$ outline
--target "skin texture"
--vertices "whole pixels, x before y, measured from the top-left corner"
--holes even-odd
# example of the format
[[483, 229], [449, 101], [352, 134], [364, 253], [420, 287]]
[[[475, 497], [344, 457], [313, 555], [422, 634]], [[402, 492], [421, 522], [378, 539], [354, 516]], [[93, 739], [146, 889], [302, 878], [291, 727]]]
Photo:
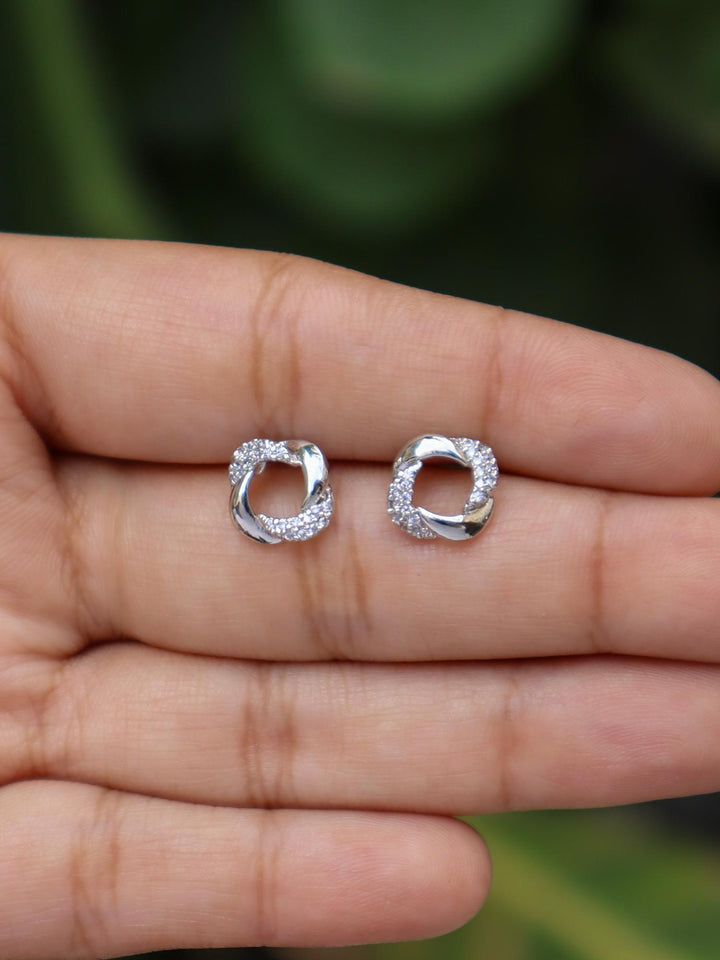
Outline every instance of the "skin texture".
[[[461, 924], [479, 908], [491, 883], [488, 855], [479, 837], [451, 815], [533, 807], [602, 805], [720, 789], [720, 504], [709, 497], [720, 488], [720, 385], [706, 373], [672, 356], [555, 322], [406, 288], [297, 257], [182, 245], [2, 236], [0, 251], [0, 955], [15, 959], [108, 957], [161, 948], [243, 944], [322, 945], [434, 936]], [[428, 431], [479, 438], [493, 446], [502, 470], [493, 520], [476, 542], [414, 542], [390, 523], [384, 511], [390, 460], [411, 436]], [[313, 439], [329, 459], [338, 507], [328, 530], [306, 544], [264, 547], [243, 538], [228, 519], [226, 463], [238, 442], [256, 436]], [[457, 479], [427, 467], [417, 494], [433, 508], [463, 501]], [[299, 477], [277, 468], [273, 496], [290, 498]]]

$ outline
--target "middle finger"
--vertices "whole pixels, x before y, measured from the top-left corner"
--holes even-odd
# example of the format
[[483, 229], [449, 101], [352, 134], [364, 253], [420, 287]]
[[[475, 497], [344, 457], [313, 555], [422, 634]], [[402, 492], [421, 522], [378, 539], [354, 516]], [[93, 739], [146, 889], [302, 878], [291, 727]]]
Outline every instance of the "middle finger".
[[261, 546], [241, 536], [229, 518], [227, 471], [216, 467], [172, 467], [67, 458], [57, 474], [77, 508], [76, 569], [86, 571], [82, 594], [100, 638], [127, 635], [152, 645], [197, 653], [266, 660], [316, 660], [339, 659], [403, 661], [529, 657], [606, 652], [711, 661], [720, 661], [720, 503], [708, 498], [671, 498], [609, 492], [511, 476], [501, 477], [493, 520], [477, 540], [463, 543], [415, 541], [389, 522], [385, 506], [389, 469], [377, 466], [333, 465], [331, 475], [338, 507], [328, 529], [308, 543]]

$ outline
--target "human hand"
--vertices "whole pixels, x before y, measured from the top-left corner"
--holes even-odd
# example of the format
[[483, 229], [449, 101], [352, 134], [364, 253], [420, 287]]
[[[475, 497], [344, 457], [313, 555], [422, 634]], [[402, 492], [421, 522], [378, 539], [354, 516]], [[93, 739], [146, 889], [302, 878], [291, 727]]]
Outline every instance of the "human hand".
[[[433, 936], [466, 921], [489, 888], [488, 854], [471, 829], [447, 815], [521, 808], [613, 804], [720, 788], [720, 504], [707, 497], [720, 487], [720, 385], [708, 375], [673, 356], [557, 323], [397, 286], [329, 266], [288, 256], [179, 245], [4, 236], [0, 241], [2, 351], [0, 734], [0, 956], [16, 959], [107, 956], [180, 946], [328, 944]], [[494, 447], [502, 470], [493, 522], [472, 544], [414, 541], [388, 522], [385, 506], [390, 460], [410, 437], [428, 430], [480, 438]], [[338, 507], [328, 530], [308, 543], [266, 549], [242, 537], [227, 516], [227, 462], [235, 446], [253, 436], [308, 437], [329, 456]]]

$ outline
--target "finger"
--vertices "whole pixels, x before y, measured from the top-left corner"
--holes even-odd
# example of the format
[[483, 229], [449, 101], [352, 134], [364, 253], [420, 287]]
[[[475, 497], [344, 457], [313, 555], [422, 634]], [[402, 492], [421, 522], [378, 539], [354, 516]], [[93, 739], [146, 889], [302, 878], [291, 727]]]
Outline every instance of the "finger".
[[[75, 568], [86, 573], [82, 592], [98, 637], [128, 635], [162, 647], [227, 656], [269, 659], [437, 660], [527, 657], [607, 652], [710, 661], [720, 660], [720, 504], [717, 500], [666, 498], [604, 492], [512, 477], [501, 479], [493, 520], [473, 543], [419, 542], [397, 529], [386, 515], [387, 471], [377, 467], [334, 467], [332, 475], [338, 508], [328, 529], [308, 543], [263, 547], [240, 535], [227, 514], [228, 477], [222, 468], [128, 467], [111, 462], [101, 469], [82, 459], [65, 464], [61, 481], [79, 504]], [[433, 474], [442, 487], [452, 482], [447, 470]]]
[[572, 658], [538, 661], [421, 665], [248, 663], [176, 654], [120, 642], [95, 649], [68, 662], [50, 697], [35, 714], [33, 767], [28, 767], [28, 731], [15, 726], [4, 740], [2, 778], [40, 777], [88, 781], [110, 787], [194, 802], [240, 806], [379, 809], [451, 814], [486, 813], [513, 809], [596, 806], [634, 802], [720, 789], [720, 667], [612, 657]]
[[0, 877], [0, 953], [15, 960], [55, 957], [105, 957], [170, 948], [245, 945], [324, 945], [433, 936], [463, 923], [478, 909], [490, 881], [485, 847], [470, 828], [457, 821], [415, 816], [349, 813], [243, 811], [188, 805], [68, 783], [35, 781], [4, 787], [0, 793], [2, 823], [13, 826], [3, 832]]
[[708, 375], [674, 357], [566, 325], [406, 288], [309, 260], [271, 254], [182, 245], [7, 236], [0, 240], [3, 282], [3, 318], [11, 349], [10, 375], [21, 403], [46, 437], [58, 446], [119, 457], [188, 462], [226, 462], [237, 443], [254, 436], [306, 436], [335, 458], [390, 460], [411, 436], [428, 430], [479, 437], [494, 447], [505, 470], [584, 484], [673, 493], [714, 493], [720, 486], [720, 385]]

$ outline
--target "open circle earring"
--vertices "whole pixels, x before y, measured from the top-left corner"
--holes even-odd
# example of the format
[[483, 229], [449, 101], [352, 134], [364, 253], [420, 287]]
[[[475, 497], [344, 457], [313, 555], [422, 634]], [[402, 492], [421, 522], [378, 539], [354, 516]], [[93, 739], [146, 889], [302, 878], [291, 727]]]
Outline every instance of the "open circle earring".
[[[254, 439], [244, 443], [235, 450], [229, 468], [229, 477], [232, 488], [230, 499], [230, 513], [236, 525], [244, 534], [257, 542], [275, 544], [285, 541], [303, 541], [315, 536], [328, 525], [332, 515], [334, 504], [332, 489], [328, 482], [328, 467], [324, 456], [318, 445], [302, 440], [274, 441], [267, 439]], [[252, 478], [263, 471], [267, 462], [282, 462], [302, 469], [305, 483], [305, 493], [299, 514], [288, 518], [277, 518], [254, 512], [249, 503], [249, 489]]]
[[[420, 539], [432, 539], [439, 536], [451, 540], [465, 540], [476, 536], [489, 521], [494, 505], [493, 492], [498, 480], [498, 466], [491, 448], [477, 440], [466, 438], [450, 438], [440, 435], [426, 434], [415, 438], [406, 445], [394, 461], [392, 478], [388, 493], [388, 510], [391, 520], [408, 533]], [[472, 471], [472, 489], [461, 514], [450, 516], [439, 515], [412, 503], [415, 480], [424, 460], [433, 457], [447, 458]]]

